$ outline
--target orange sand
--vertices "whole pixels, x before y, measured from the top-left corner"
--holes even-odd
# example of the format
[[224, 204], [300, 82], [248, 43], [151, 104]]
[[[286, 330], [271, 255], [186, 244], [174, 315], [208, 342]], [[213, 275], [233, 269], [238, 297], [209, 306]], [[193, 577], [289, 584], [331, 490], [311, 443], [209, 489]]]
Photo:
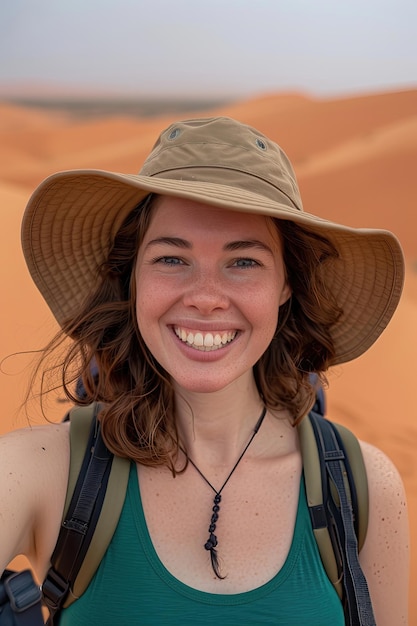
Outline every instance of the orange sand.
[[[317, 100], [298, 94], [277, 94], [239, 102], [209, 114], [226, 114], [257, 127], [283, 146], [295, 165], [306, 210], [355, 226], [388, 228], [397, 234], [403, 245], [407, 262], [407, 277], [403, 299], [389, 327], [373, 347], [357, 361], [334, 369], [329, 376], [328, 415], [352, 427], [359, 436], [380, 447], [393, 459], [404, 479], [409, 501], [412, 542], [417, 535], [417, 414], [414, 398], [416, 373], [414, 357], [417, 351], [417, 220], [414, 206], [417, 195], [417, 90], [328, 100]], [[0, 359], [14, 352], [39, 348], [55, 329], [54, 320], [31, 282], [20, 251], [19, 234], [21, 215], [32, 189], [47, 175], [61, 169], [92, 167], [129, 172], [137, 171], [160, 129], [172, 121], [168, 116], [152, 120], [120, 118], [89, 121], [71, 121], [65, 116], [0, 104], [0, 271], [3, 299]], [[30, 356], [17, 356], [3, 362], [0, 383], [2, 402], [1, 432], [23, 425], [26, 418], [18, 409], [24, 393]], [[57, 420], [66, 408], [53, 398], [48, 416]], [[417, 598], [411, 593], [410, 624], [417, 625]], [[417, 586], [417, 553], [413, 550], [411, 590]], [[38, 412], [30, 417], [39, 423], [42, 419]]]

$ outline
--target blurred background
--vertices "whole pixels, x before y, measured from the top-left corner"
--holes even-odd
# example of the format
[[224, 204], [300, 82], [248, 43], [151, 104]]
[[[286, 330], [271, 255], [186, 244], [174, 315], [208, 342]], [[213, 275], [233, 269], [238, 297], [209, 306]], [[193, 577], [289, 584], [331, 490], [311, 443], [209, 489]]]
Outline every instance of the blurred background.
[[[34, 186], [54, 171], [75, 168], [95, 168], [136, 173], [160, 131], [177, 118], [224, 114], [255, 126], [280, 144], [294, 163], [306, 210], [352, 226], [388, 228], [398, 235], [406, 255], [406, 282], [402, 301], [387, 331], [363, 357], [329, 372], [328, 416], [353, 428], [357, 435], [377, 445], [393, 459], [404, 479], [409, 500], [412, 547], [411, 591], [417, 585], [417, 555], [414, 545], [417, 534], [417, 413], [415, 405], [417, 330], [417, 173], [417, 3], [413, 0], [352, 0], [348, 3], [335, 0], [257, 0], [185, 0], [119, 1], [100, 0], [2, 0], [0, 9], [0, 273], [3, 301], [0, 335], [0, 387], [3, 411], [0, 432], [26, 425], [28, 416], [21, 409], [33, 355], [55, 331], [55, 323], [30, 280], [20, 251], [20, 218]], [[59, 392], [50, 399], [47, 414], [50, 419], [59, 419], [67, 408]], [[36, 424], [45, 420], [35, 402], [30, 406], [29, 419]], [[417, 598], [411, 593], [410, 625], [417, 626]]]
[[182, 99], [240, 97], [262, 92], [299, 90], [317, 95], [333, 95], [359, 91], [395, 89], [415, 85], [417, 72], [416, 3], [411, 0], [352, 0], [348, 3], [337, 0], [258, 0], [256, 6], [249, 0], [141, 0], [59, 0], [2, 0], [0, 12], [0, 50], [1, 54], [0, 83], [23, 94], [65, 96], [86, 95], [172, 97]]

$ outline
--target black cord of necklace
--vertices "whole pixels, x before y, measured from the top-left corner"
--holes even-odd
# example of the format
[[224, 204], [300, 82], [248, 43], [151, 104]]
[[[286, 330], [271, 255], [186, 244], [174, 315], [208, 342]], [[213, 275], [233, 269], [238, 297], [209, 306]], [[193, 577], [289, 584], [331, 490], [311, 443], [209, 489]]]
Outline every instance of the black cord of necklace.
[[209, 536], [204, 546], [205, 549], [210, 552], [211, 562], [212, 568], [217, 578], [222, 579], [226, 577], [221, 575], [220, 570], [217, 552], [216, 548], [218, 544], [217, 536], [215, 534], [216, 527], [219, 516], [221, 497], [221, 493], [239, 464], [260, 428], [266, 414], [266, 408], [265, 406], [256, 424], [252, 434], [247, 444], [220, 489], [216, 490], [214, 486], [209, 481], [188, 455], [186, 455], [188, 460], [203, 479], [210, 487], [214, 491], [215, 495], [213, 503], [211, 520], [208, 530]]

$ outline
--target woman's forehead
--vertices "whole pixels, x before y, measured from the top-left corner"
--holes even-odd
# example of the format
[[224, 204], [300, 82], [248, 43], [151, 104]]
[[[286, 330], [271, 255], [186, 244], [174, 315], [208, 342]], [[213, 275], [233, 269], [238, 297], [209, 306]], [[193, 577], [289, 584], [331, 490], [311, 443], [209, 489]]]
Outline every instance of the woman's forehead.
[[210, 231], [245, 232], [255, 231], [259, 233], [263, 232], [277, 239], [277, 229], [270, 226], [275, 222], [270, 218], [262, 215], [211, 206], [194, 200], [168, 196], [158, 196], [154, 204], [154, 208], [150, 225], [150, 230], [161, 229], [176, 229], [183, 228], [191, 233], [206, 229]]

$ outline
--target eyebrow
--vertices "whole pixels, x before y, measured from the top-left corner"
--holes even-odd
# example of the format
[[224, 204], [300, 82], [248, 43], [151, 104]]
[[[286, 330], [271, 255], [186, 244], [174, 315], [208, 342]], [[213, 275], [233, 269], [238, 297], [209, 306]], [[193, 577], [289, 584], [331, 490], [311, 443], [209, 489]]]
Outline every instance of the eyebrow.
[[152, 240], [147, 243], [146, 248], [156, 245], [168, 245], [173, 246], [179, 248], [188, 249], [192, 249], [192, 244], [188, 241], [181, 238], [175, 237], [164, 236]]
[[248, 240], [242, 240], [232, 241], [228, 243], [224, 246], [224, 251], [233, 251], [251, 249], [257, 249], [268, 252], [268, 253], [273, 254], [271, 247], [259, 240], [253, 239]]
[[[253, 249], [258, 249], [262, 251], [265, 251], [273, 255], [273, 251], [270, 246], [259, 240], [255, 239], [251, 239], [249, 240], [237, 240], [226, 243], [223, 247], [223, 251], [233, 251]], [[167, 245], [184, 249], [192, 249], [193, 247], [192, 243], [179, 237], [175, 237], [163, 236], [149, 241], [146, 248], [156, 245]]]

